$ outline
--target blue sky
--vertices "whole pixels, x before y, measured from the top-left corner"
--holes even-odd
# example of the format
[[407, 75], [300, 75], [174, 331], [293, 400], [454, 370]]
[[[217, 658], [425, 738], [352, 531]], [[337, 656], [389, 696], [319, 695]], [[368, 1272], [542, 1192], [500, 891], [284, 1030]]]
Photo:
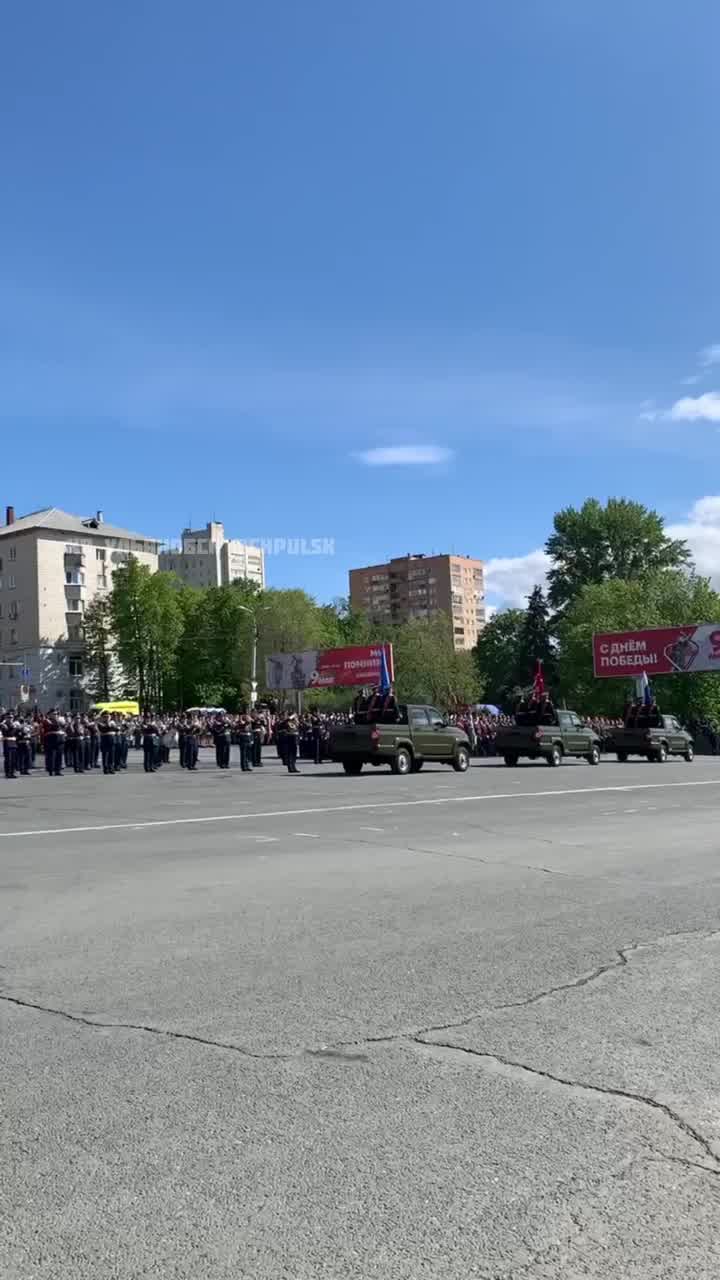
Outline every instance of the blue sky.
[[541, 548], [555, 509], [593, 494], [637, 496], [689, 531], [703, 567], [720, 573], [720, 502], [714, 505], [720, 444], [720, 289], [717, 56], [720, 10], [714, 0], [687, 0], [683, 6], [646, 0], [507, 0], [499, 5], [467, 0], [365, 0], [250, 3], [129, 0], [124, 6], [40, 1], [5, 13], [1, 168], [0, 411], [4, 441], [3, 496], [20, 511], [52, 503], [82, 513], [102, 507], [108, 518], [157, 536], [174, 537], [188, 520], [222, 519], [232, 536], [334, 538], [334, 557], [273, 556], [266, 565], [272, 585], [302, 585], [323, 599], [346, 593], [346, 568], [410, 551], [454, 550], [487, 558], [494, 601], [516, 599], [542, 571]]

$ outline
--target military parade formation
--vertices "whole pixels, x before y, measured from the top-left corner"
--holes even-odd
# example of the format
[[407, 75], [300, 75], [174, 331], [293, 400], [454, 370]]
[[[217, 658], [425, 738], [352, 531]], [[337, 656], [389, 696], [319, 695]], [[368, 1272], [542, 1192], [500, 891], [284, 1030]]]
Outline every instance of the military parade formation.
[[144, 772], [153, 773], [174, 762], [191, 773], [197, 770], [201, 746], [214, 746], [216, 768], [227, 771], [231, 766], [234, 748], [238, 749], [236, 759], [242, 773], [263, 767], [263, 750], [272, 745], [289, 773], [298, 773], [298, 759], [301, 755], [319, 765], [326, 757], [331, 728], [348, 718], [344, 715], [324, 715], [315, 711], [302, 716], [292, 711], [276, 715], [265, 709], [233, 715], [223, 713], [207, 716], [190, 712], [171, 715], [122, 716], [110, 713], [65, 715], [51, 708], [47, 715], [0, 712], [4, 775], [8, 780], [27, 775], [43, 765], [48, 776], [58, 777], [67, 772], [79, 774], [101, 771], [105, 775], [116, 775], [127, 769], [130, 750], [141, 751]]

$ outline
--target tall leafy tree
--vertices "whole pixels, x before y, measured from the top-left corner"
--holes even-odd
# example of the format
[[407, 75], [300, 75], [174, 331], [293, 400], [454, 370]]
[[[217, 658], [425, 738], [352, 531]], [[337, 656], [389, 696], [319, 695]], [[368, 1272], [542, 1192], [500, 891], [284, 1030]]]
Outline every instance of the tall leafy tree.
[[548, 575], [550, 605], [559, 610], [565, 609], [584, 587], [611, 579], [634, 581], [661, 570], [681, 567], [689, 562], [689, 549], [683, 541], [668, 538], [662, 518], [657, 512], [631, 500], [611, 498], [604, 507], [597, 499], [588, 499], [579, 510], [569, 506], [555, 515], [553, 532], [545, 545], [553, 564]]
[[516, 699], [519, 688], [529, 684], [530, 671], [527, 661], [521, 657], [521, 648], [525, 625], [526, 611], [515, 608], [499, 612], [487, 623], [480, 634], [474, 654], [478, 672], [484, 687], [484, 697], [489, 703], [497, 705], [504, 709], [511, 709]]
[[108, 701], [113, 697], [120, 682], [121, 672], [115, 649], [111, 600], [109, 596], [97, 596], [90, 604], [85, 613], [83, 621], [85, 651], [84, 658], [89, 690], [93, 696], [99, 700]]
[[176, 586], [172, 574], [150, 572], [150, 568], [131, 556], [127, 564], [117, 569], [114, 575], [110, 607], [117, 648], [117, 654], [129, 680], [135, 684], [139, 701], [145, 706], [161, 707], [172, 699], [178, 648], [182, 634], [183, 622]]
[[456, 653], [453, 643], [452, 622], [447, 615], [438, 613], [427, 619], [414, 619], [404, 625], [391, 628], [385, 638], [393, 643], [397, 695], [401, 701], [436, 704], [440, 708], [477, 701], [480, 695], [482, 686], [471, 655], [463, 652]]
[[548, 603], [541, 587], [536, 585], [529, 597], [518, 637], [515, 661], [515, 679], [521, 687], [531, 684], [538, 659], [542, 661], [547, 688], [552, 688], [556, 685], [557, 671], [557, 658]]

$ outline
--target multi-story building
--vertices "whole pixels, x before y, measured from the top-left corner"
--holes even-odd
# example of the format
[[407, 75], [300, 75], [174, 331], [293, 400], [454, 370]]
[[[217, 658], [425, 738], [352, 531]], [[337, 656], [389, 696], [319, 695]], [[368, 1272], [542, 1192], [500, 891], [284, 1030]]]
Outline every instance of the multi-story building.
[[256, 583], [261, 587], [265, 586], [264, 551], [256, 545], [242, 543], [237, 540], [226, 540], [223, 523], [209, 522], [205, 529], [197, 530], [185, 529], [182, 534], [180, 550], [161, 551], [159, 562], [160, 570], [173, 572], [187, 585], [198, 587], [221, 586], [243, 578]]
[[483, 562], [469, 557], [450, 555], [418, 555], [395, 558], [387, 563], [350, 570], [350, 603], [353, 608], [364, 612], [377, 622], [402, 623], [414, 618], [426, 618], [437, 612], [445, 612], [452, 620], [454, 645], [457, 650], [473, 649], [485, 620]]
[[6, 508], [6, 524], [0, 527], [0, 705], [13, 706], [23, 702], [68, 710], [82, 709], [86, 705], [83, 632], [83, 615], [93, 598], [110, 590], [114, 570], [132, 556], [157, 571], [159, 544], [155, 539], [104, 523], [102, 512], [86, 519], [55, 508], [46, 508], [16, 519], [13, 507]]

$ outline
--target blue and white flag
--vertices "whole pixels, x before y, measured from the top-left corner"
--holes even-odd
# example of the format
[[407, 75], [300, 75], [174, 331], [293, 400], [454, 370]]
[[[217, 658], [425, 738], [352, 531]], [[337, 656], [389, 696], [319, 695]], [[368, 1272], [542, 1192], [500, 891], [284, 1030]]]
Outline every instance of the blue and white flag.
[[651, 686], [648, 679], [647, 672], [643, 671], [640, 681], [643, 702], [645, 706], [650, 706], [653, 701], [653, 695]]
[[381, 693], [389, 693], [391, 686], [391, 682], [388, 668], [386, 647], [383, 645], [381, 649], [380, 660], [380, 680], [379, 685]]

